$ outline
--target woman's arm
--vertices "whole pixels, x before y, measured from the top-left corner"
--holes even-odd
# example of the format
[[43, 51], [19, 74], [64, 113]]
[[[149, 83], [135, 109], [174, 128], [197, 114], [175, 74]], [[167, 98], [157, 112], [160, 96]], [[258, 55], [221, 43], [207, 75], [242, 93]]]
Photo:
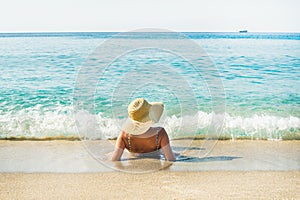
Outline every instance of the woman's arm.
[[114, 154], [113, 152], [112, 159], [110, 160], [115, 161], [119, 161], [123, 153], [123, 149], [116, 147], [115, 146]]
[[121, 132], [118, 137], [115, 145], [115, 149], [112, 156], [111, 160], [114, 161], [119, 161], [123, 153], [125, 146], [125, 145], [122, 139], [123, 133], [124, 132]]
[[162, 133], [161, 146], [166, 159], [166, 160], [171, 161], [175, 161], [176, 159], [176, 158], [171, 148], [169, 141], [168, 135], [165, 130], [166, 129], [162, 129]]
[[165, 156], [166, 160], [171, 161], [175, 161], [176, 159], [174, 154], [170, 146], [170, 144], [168, 144], [163, 147], [162, 148], [163, 151]]

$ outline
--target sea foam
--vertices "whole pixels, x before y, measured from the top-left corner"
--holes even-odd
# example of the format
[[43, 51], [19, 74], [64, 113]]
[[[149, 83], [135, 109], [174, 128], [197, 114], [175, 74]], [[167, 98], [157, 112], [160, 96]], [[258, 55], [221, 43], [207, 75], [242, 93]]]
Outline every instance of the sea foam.
[[[121, 129], [121, 125], [125, 119], [117, 119], [106, 117], [103, 113], [93, 114], [83, 110], [74, 113], [73, 106], [66, 106], [58, 105], [54, 108], [50, 109], [37, 105], [37, 106], [16, 111], [1, 112], [0, 119], [0, 138], [5, 139], [15, 139], [13, 138], [27, 139], [108, 139], [117, 137]], [[220, 130], [219, 136], [225, 136], [234, 139], [242, 138], [257, 139], [298, 139], [300, 130], [300, 118], [295, 116], [281, 117], [283, 116], [268, 115], [236, 116], [226, 113], [223, 115], [217, 116]], [[199, 110], [195, 116], [163, 116], [158, 126], [164, 126], [171, 138], [198, 136], [210, 134], [213, 118], [217, 118], [214, 113], [207, 113]]]

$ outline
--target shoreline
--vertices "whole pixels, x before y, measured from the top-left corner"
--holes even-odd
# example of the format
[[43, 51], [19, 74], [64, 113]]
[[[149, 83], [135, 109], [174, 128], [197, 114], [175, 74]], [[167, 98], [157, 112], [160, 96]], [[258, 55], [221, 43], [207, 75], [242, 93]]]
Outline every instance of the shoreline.
[[[286, 134], [282, 136], [278, 139], [279, 138], [271, 138], [263, 137], [259, 138], [248, 136], [238, 136], [233, 138], [229, 135], [224, 135], [217, 137], [206, 138], [205, 135], [188, 136], [172, 138], [172, 140], [221, 140], [219, 141], [228, 140], [233, 141], [237, 140], [258, 141], [281, 141], [300, 140], [300, 133], [296, 133], [292, 134]], [[86, 139], [75, 136], [69, 136], [71, 137], [65, 136], [55, 136], [51, 137], [18, 137], [0, 138], [0, 141], [52, 141], [61, 140], [66, 141], [82, 141], [86, 140]], [[90, 141], [112, 140], [116, 140], [118, 138], [116, 137], [112, 138], [104, 139], [94, 139]]]
[[[119, 166], [110, 161], [110, 156], [114, 149], [114, 141], [101, 140], [93, 141], [67, 141], [63, 140], [39, 141], [20, 141], [0, 140], [0, 172], [25, 172], [29, 173], [36, 172], [40, 172], [45, 173], [50, 172], [71, 173], [108, 172], [112, 172], [116, 170], [135, 171], [149, 171], [154, 166], [154, 171], [165, 167], [165, 161], [157, 159], [152, 160], [142, 159], [131, 160], [125, 156], [129, 154], [125, 151]], [[177, 153], [177, 161], [168, 166], [164, 171], [217, 171], [221, 170], [230, 171], [281, 171], [300, 170], [300, 140], [279, 141], [247, 140], [237, 140], [233, 141], [227, 140], [221, 140], [217, 141], [211, 140], [171, 140], [171, 146], [173, 151]]]

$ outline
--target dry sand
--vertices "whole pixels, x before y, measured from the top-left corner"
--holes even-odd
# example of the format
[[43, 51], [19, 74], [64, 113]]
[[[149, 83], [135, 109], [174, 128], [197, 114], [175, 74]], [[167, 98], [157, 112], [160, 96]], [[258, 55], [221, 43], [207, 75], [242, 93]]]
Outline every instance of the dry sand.
[[160, 172], [141, 174], [133, 174], [117, 172], [101, 173], [90, 173], [68, 174], [55, 173], [37, 174], [8, 174], [2, 173], [0, 176], [0, 199], [300, 199], [300, 171], [278, 172], [265, 172], [261, 171], [245, 172], [218, 171], [200, 172], [170, 172], [160, 171]]

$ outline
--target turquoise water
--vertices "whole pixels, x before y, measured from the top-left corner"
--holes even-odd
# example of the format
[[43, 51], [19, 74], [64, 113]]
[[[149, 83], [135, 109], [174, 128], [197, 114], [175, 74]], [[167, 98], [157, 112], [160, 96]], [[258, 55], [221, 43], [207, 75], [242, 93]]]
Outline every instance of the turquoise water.
[[[222, 81], [225, 94], [225, 122], [223, 126], [223, 133], [231, 138], [247, 137], [261, 139], [267, 139], [295, 138], [299, 137], [300, 119], [300, 34], [292, 33], [183, 33], [203, 48], [218, 69], [218, 76]], [[0, 65], [1, 69], [0, 90], [0, 138], [7, 138], [20, 137], [27, 138], [64, 137], [78, 137], [78, 131], [74, 117], [73, 99], [78, 75], [86, 61], [98, 46], [116, 33], [16, 33], [12, 34], [0, 33]], [[150, 49], [145, 49], [132, 52], [117, 58], [106, 70], [104, 75], [100, 78], [92, 100], [86, 102], [94, 106], [92, 110], [87, 109], [81, 117], [88, 121], [91, 116], [96, 117], [98, 130], [93, 130], [89, 138], [103, 138], [115, 137], [119, 131], [119, 120], [126, 118], [126, 110], [127, 104], [118, 104], [118, 100], [114, 99], [116, 92], [131, 91], [131, 97], [124, 102], [128, 102], [135, 97], [142, 96], [152, 101], [161, 100], [166, 104], [166, 111], [162, 123], [172, 137], [181, 136], [185, 133], [189, 134], [203, 134], [208, 131], [213, 114], [212, 99], [204, 79], [186, 62], [176, 56], [166, 52]], [[136, 90], [132, 91], [133, 84], [129, 81], [125, 82], [123, 76], [130, 70], [138, 67], [154, 77], [161, 77], [160, 73], [170, 77], [169, 85], [154, 85], [149, 84], [139, 87], [135, 86]], [[188, 82], [191, 96], [186, 98], [186, 102], [181, 102], [175, 92], [168, 87], [178, 88], [182, 86], [174, 73], [173, 68], [182, 79]], [[138, 35], [139, 40], [161, 40], [173, 38], [172, 34], [161, 34], [157, 38], [146, 33]], [[197, 131], [193, 133], [184, 128], [179, 131], [180, 123], [183, 119], [190, 121], [190, 126], [198, 126]], [[197, 110], [193, 112], [182, 110], [180, 106], [196, 103]], [[153, 68], [142, 68], [149, 66], [161, 66], [160, 71]], [[106, 52], [112, 51], [119, 47], [114, 46]], [[136, 80], [144, 76], [139, 75]], [[138, 37], [131, 34], [129, 37]]]

